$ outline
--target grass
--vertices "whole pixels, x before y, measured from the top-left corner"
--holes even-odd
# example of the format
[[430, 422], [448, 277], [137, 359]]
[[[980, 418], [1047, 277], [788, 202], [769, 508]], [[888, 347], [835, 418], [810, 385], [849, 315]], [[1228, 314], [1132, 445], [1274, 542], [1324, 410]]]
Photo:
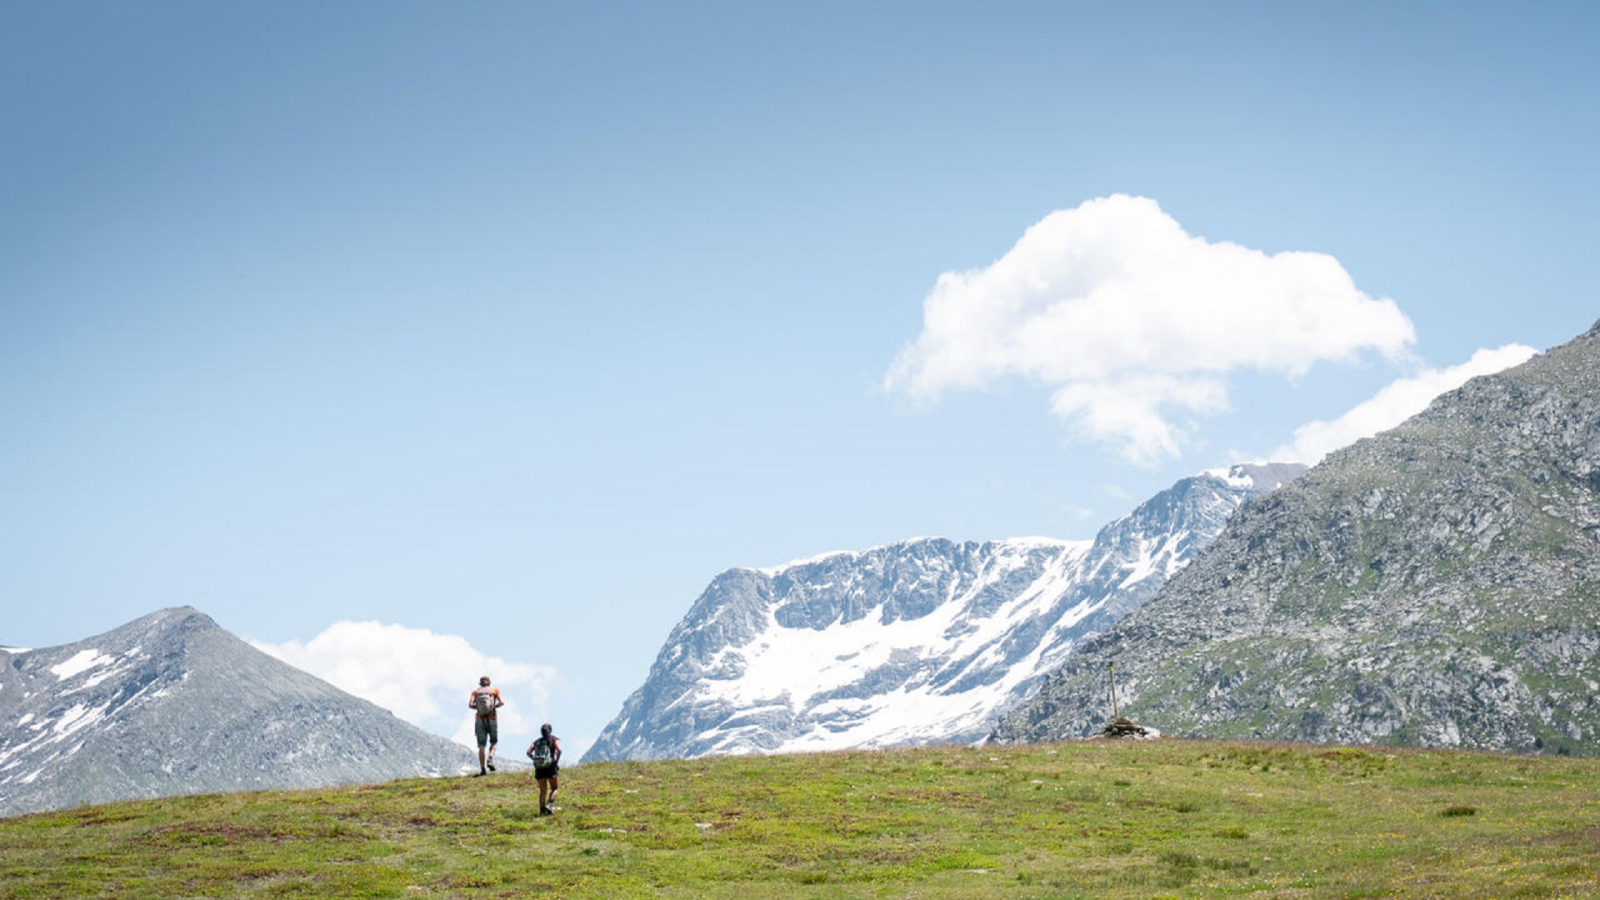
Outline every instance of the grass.
[[585, 765], [564, 772], [557, 816], [538, 816], [536, 783], [527, 775], [407, 781], [315, 791], [213, 795], [116, 804], [0, 820], [0, 898], [522, 898], [543, 891], [595, 898], [1157, 898], [1600, 897], [1600, 760], [1477, 753], [1165, 740], [1145, 743], [1086, 743], [994, 748], [943, 748], [768, 757]]

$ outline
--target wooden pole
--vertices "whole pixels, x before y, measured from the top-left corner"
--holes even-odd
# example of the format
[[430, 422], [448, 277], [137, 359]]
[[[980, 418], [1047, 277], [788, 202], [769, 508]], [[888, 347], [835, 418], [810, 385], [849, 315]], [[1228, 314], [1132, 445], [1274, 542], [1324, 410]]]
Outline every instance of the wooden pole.
[[1111, 698], [1113, 705], [1114, 721], [1120, 719], [1120, 715], [1116, 696], [1114, 674], [1114, 662], [1108, 662], [1108, 671], [1110, 683]]

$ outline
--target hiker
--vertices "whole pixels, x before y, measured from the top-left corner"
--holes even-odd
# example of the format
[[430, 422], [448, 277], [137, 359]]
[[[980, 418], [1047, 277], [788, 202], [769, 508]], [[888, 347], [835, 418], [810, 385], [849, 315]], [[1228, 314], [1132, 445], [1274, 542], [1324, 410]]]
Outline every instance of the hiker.
[[540, 815], [551, 815], [553, 811], [550, 805], [554, 800], [558, 787], [559, 762], [561, 755], [559, 740], [553, 734], [552, 726], [547, 723], [541, 725], [541, 736], [532, 743], [526, 753], [535, 766], [535, 774], [540, 790]]
[[[480, 770], [475, 777], [480, 777], [495, 769], [494, 756], [498, 740], [497, 710], [504, 702], [498, 689], [490, 687], [491, 680], [487, 675], [479, 678], [479, 686], [469, 695], [469, 707], [475, 710], [475, 736], [477, 741]], [[484, 750], [487, 743], [487, 756]]]

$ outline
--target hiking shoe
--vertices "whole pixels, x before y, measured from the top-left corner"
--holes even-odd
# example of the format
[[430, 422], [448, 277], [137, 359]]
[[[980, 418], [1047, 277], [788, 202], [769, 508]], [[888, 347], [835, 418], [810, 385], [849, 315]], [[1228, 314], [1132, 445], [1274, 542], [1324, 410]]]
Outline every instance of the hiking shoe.
[[546, 816], [553, 815], [552, 809], [548, 806], [541, 806], [540, 811], [540, 816]]
[[487, 767], [488, 771], [496, 771], [496, 768], [493, 762], [488, 762]]
[[470, 777], [482, 777], [487, 775], [487, 772], [481, 769], [479, 773], [475, 773]]

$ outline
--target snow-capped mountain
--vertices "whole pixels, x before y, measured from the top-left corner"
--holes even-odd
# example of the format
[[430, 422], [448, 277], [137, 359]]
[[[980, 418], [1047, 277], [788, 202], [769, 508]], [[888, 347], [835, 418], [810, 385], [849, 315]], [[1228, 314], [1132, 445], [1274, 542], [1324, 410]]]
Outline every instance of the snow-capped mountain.
[[1237, 466], [1186, 478], [1103, 529], [1093, 541], [1071, 542], [1040, 538], [958, 543], [942, 539], [917, 539], [859, 552], [840, 552], [769, 569], [731, 569], [716, 578], [672, 632], [644, 684], [634, 693], [584, 757], [585, 761], [840, 749], [982, 739], [1000, 713], [1022, 699], [1084, 639], [1136, 608], [1220, 532], [1228, 516], [1249, 497], [1274, 488], [1304, 471], [1297, 465]]
[[37, 650], [0, 649], [0, 816], [93, 803], [201, 792], [310, 787], [460, 772], [471, 760], [471, 751], [400, 720], [392, 714], [256, 650], [192, 608], [163, 610], [101, 635], [74, 644]]

